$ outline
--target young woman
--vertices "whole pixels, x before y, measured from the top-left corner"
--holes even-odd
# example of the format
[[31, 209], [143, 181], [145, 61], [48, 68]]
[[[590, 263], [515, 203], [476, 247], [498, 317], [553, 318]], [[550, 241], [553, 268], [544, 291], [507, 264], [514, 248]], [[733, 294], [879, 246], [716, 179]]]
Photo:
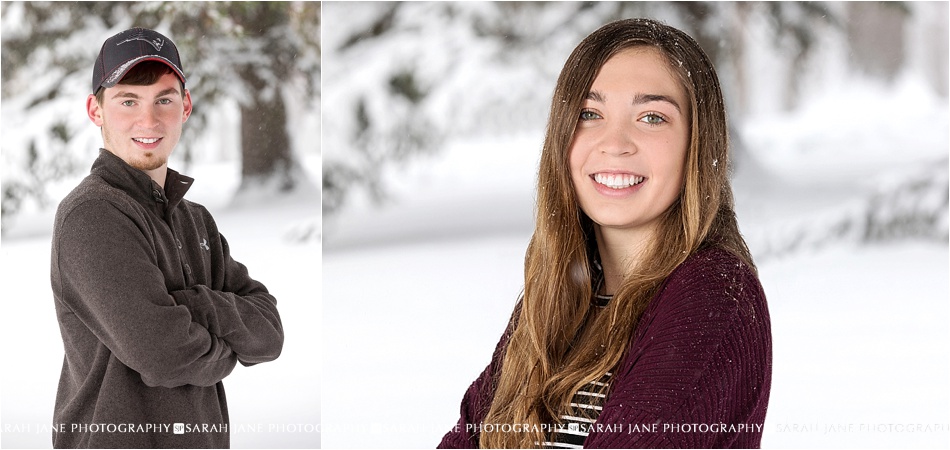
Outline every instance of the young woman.
[[539, 169], [536, 228], [526, 255], [524, 293], [488, 367], [464, 394], [459, 424], [443, 438], [440, 447], [682, 447], [759, 447], [771, 382], [771, 333], [766, 301], [752, 259], [737, 226], [729, 177], [727, 126], [722, 96], [714, 67], [695, 41], [683, 32], [652, 20], [632, 19], [609, 23], [583, 40], [569, 57], [557, 81]]

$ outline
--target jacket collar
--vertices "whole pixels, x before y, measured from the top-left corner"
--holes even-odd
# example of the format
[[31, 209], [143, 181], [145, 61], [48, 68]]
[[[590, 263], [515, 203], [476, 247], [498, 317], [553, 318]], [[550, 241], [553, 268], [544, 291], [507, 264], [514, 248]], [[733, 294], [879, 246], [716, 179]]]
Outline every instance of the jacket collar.
[[129, 165], [117, 156], [105, 149], [100, 149], [100, 155], [92, 165], [91, 173], [99, 176], [109, 184], [125, 192], [145, 206], [155, 207], [163, 213], [169, 212], [175, 209], [195, 180], [168, 168], [164, 187], [160, 186], [144, 172]]

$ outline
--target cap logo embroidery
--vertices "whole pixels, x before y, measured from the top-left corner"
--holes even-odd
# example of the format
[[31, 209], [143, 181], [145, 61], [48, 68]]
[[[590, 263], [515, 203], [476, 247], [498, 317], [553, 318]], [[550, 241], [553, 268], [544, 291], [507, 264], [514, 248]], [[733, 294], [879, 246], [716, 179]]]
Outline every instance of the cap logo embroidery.
[[209, 247], [207, 239], [203, 238], [201, 244], [200, 242], [200, 247], [206, 250], [210, 250], [210, 245]]
[[161, 51], [161, 49], [164, 45], [164, 40], [160, 38], [155, 38], [154, 40], [150, 40], [146, 37], [144, 33], [139, 33], [134, 35], [127, 39], [116, 44], [118, 46], [122, 44], [136, 40], [143, 41], [148, 43], [154, 47], [157, 51]]

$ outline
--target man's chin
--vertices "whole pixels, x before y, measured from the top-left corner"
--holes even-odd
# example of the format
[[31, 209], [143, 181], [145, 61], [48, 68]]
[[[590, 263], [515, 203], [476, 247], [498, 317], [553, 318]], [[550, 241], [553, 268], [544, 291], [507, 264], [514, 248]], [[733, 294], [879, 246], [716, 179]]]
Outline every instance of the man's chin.
[[167, 159], [157, 157], [150, 153], [147, 153], [141, 158], [136, 159], [130, 162], [131, 166], [139, 170], [146, 171], [150, 171], [158, 169], [162, 167], [167, 163]]

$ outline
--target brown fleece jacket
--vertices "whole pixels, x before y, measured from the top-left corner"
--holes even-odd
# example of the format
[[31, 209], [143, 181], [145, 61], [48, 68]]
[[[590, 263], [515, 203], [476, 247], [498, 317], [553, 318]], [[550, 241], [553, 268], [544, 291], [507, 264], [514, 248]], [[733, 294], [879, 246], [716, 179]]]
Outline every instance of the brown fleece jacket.
[[[52, 241], [51, 280], [65, 354], [55, 405], [53, 447], [112, 448], [225, 448], [229, 446], [229, 421], [223, 381], [239, 360], [245, 366], [277, 359], [283, 344], [283, 331], [275, 300], [262, 284], [249, 277], [246, 267], [231, 258], [227, 241], [221, 236], [211, 215], [203, 206], [182, 199], [194, 180], [169, 169], [164, 189], [149, 177], [106, 150], [102, 149], [89, 174], [61, 203], [57, 211]], [[175, 423], [184, 424], [184, 433], [179, 434], [172, 428]]]

